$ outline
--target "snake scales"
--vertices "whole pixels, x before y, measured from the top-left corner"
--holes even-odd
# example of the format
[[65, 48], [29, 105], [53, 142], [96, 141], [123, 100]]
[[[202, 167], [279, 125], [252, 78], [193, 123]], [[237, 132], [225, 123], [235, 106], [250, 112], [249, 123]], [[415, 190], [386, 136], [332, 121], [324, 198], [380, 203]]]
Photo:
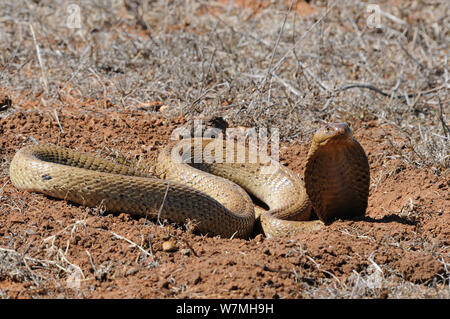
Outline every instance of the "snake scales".
[[[162, 150], [157, 159], [153, 175], [149, 176], [130, 167], [54, 145], [35, 145], [22, 148], [15, 155], [10, 165], [10, 177], [13, 184], [20, 189], [35, 191], [90, 207], [104, 206], [107, 211], [126, 212], [136, 215], [166, 218], [177, 223], [184, 223], [188, 220], [194, 220], [199, 231], [206, 234], [248, 238], [252, 233], [256, 219], [260, 220], [261, 229], [268, 237], [292, 234], [317, 229], [337, 218], [345, 218], [364, 215], [367, 205], [369, 190], [369, 166], [366, 154], [345, 123], [327, 125], [315, 133], [306, 161], [304, 180], [278, 162], [260, 158], [255, 164], [250, 162], [247, 147], [244, 163], [224, 161], [226, 152], [224, 143], [216, 139], [189, 139], [176, 142], [181, 146], [188, 146], [199, 142], [200, 148], [193, 147], [183, 155], [183, 162], [172, 161], [174, 142]], [[266, 204], [270, 210], [256, 209], [248, 193]], [[200, 164], [186, 164], [199, 151], [206, 154]], [[309, 220], [313, 209], [320, 220]], [[271, 171], [263, 171], [270, 166]], [[222, 148], [225, 152], [216, 152]]]

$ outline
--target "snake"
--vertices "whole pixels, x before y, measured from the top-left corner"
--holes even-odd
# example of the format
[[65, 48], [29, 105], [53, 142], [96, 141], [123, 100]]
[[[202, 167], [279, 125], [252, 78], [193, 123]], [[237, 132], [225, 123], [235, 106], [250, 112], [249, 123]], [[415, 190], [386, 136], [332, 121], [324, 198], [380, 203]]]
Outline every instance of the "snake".
[[257, 232], [262, 232], [266, 237], [291, 236], [299, 233], [316, 231], [338, 219], [349, 219], [365, 215], [369, 194], [370, 171], [367, 155], [347, 124], [343, 123], [327, 124], [314, 133], [307, 156], [303, 177], [263, 152], [257, 153], [256, 160], [249, 145], [242, 145], [243, 152], [239, 153], [222, 139], [193, 137], [169, 142], [158, 154], [151, 173], [146, 173], [132, 166], [117, 163], [111, 160], [52, 144], [41, 144], [26, 146], [16, 152], [10, 164], [10, 180], [17, 189], [38, 192], [54, 198], [89, 207], [101, 207], [106, 211], [128, 213], [132, 215], [168, 220], [177, 224], [192, 225], [199, 234], [232, 238], [249, 238]]

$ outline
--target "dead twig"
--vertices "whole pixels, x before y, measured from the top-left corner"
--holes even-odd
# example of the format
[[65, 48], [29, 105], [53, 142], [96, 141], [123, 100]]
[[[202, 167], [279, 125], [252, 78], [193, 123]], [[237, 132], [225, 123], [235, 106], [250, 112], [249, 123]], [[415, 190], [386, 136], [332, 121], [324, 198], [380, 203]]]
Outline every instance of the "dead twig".
[[133, 247], [138, 248], [142, 253], [148, 257], [152, 257], [152, 254], [148, 252], [141, 246], [135, 243], [129, 239], [120, 235], [116, 234], [115, 232], [109, 231], [114, 237], [118, 239], [123, 240], [130, 244], [132, 248]]
[[42, 60], [38, 43], [37, 42], [34, 30], [32, 24], [30, 23], [29, 25], [33, 40], [35, 47], [36, 53], [41, 70], [43, 85], [46, 93], [48, 93], [48, 84], [46, 72]]
[[439, 102], [439, 118], [442, 125], [442, 127], [446, 138], [447, 137], [448, 139], [450, 132], [450, 130], [447, 124], [446, 123], [444, 115], [443, 106], [441, 101], [439, 97], [438, 96]]
[[[391, 97], [391, 94], [386, 93], [373, 85], [360, 83], [356, 83], [354, 84], [350, 84], [343, 87], [337, 90], [336, 93], [338, 94], [346, 90], [354, 88], [360, 88], [372, 90], [386, 97]], [[441, 89], [446, 87], [445, 83], [442, 85], [426, 91], [422, 91], [418, 93], [403, 94], [395, 96], [393, 97], [399, 99], [407, 97], [410, 98], [420, 96], [424, 96], [440, 90]]]

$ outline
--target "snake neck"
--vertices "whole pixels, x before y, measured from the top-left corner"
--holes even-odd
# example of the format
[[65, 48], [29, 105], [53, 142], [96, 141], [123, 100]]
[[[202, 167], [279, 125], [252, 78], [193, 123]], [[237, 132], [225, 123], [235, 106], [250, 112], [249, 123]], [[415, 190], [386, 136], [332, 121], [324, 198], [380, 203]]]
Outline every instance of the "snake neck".
[[307, 159], [305, 170], [305, 184], [307, 193], [311, 200], [315, 211], [319, 218], [323, 222], [328, 223], [338, 218], [349, 218], [357, 216], [363, 216], [367, 207], [367, 202], [369, 190], [370, 176], [368, 160], [366, 155], [360, 144], [352, 136], [345, 138], [339, 138], [321, 143], [312, 143]]

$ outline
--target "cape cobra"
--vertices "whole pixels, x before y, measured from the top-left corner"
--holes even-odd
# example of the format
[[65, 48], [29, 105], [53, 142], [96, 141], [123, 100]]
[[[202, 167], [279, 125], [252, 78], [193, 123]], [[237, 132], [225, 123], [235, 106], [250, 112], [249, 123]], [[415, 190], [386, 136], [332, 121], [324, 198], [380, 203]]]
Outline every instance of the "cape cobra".
[[[172, 142], [159, 154], [152, 176], [127, 166], [55, 145], [35, 145], [22, 148], [14, 156], [10, 165], [10, 179], [17, 188], [41, 193], [90, 207], [104, 206], [107, 211], [126, 212], [134, 215], [160, 217], [180, 224], [192, 220], [199, 232], [205, 234], [248, 238], [252, 233], [256, 220], [260, 221], [261, 228], [267, 237], [286, 235], [315, 230], [338, 218], [342, 219], [365, 215], [369, 191], [369, 166], [366, 154], [345, 123], [327, 125], [315, 132], [306, 161], [304, 180], [286, 167], [264, 155], [255, 162], [250, 161], [249, 148], [245, 148], [244, 161], [237, 161], [237, 151], [231, 153], [232, 161], [226, 158], [229, 150], [223, 140], [195, 138]], [[269, 209], [256, 209], [248, 193], [263, 202]], [[189, 163], [199, 155], [204, 155], [201, 163]], [[312, 207], [319, 220], [310, 220]], [[182, 161], [173, 161], [177, 154], [182, 156]]]

